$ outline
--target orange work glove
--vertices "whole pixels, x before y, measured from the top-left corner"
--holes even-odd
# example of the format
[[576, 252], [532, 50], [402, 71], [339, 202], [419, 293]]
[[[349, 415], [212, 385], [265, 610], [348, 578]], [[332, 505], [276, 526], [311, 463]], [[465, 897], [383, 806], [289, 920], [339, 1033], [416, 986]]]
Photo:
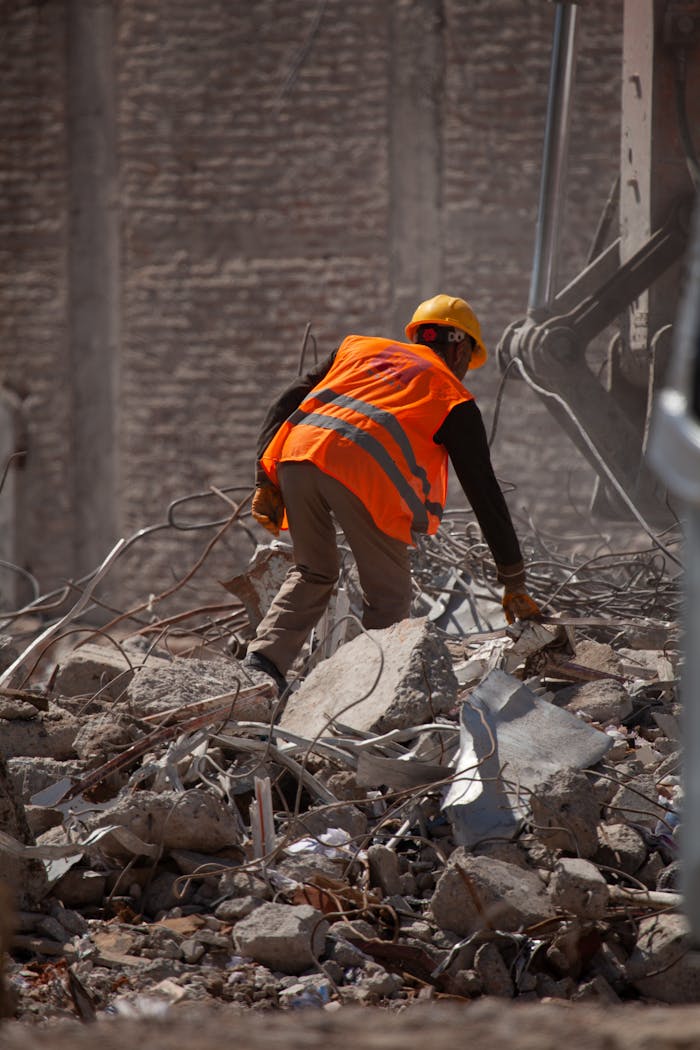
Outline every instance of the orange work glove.
[[270, 484], [257, 487], [252, 500], [251, 513], [255, 520], [275, 536], [279, 535], [280, 528], [284, 515], [284, 504], [281, 492], [276, 486]]
[[541, 610], [533, 599], [527, 594], [523, 592], [510, 592], [506, 590], [503, 595], [502, 604], [507, 622], [511, 625], [516, 620], [524, 620], [533, 619], [541, 616]]

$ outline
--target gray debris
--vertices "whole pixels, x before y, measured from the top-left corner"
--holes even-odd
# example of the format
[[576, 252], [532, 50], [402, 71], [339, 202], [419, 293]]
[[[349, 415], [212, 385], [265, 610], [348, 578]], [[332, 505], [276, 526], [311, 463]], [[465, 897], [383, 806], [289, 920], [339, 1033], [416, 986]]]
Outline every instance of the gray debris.
[[136, 670], [145, 663], [150, 666], [157, 665], [166, 662], [156, 657], [149, 657], [109, 645], [100, 645], [93, 643], [86, 643], [69, 653], [58, 668], [54, 684], [55, 692], [66, 697], [83, 696], [92, 697], [98, 694], [103, 698], [115, 700], [124, 695]]
[[239, 952], [274, 970], [289, 974], [298, 974], [314, 965], [315, 957], [323, 951], [325, 938], [329, 925], [319, 910], [307, 905], [292, 906], [284, 904], [266, 903], [238, 922], [235, 928], [236, 945]]
[[466, 848], [458, 847], [452, 854], [446, 867], [437, 883], [430, 907], [431, 917], [441, 929], [448, 930], [465, 937], [482, 929], [516, 930], [552, 916], [554, 912], [544, 883], [538, 874], [505, 862], [479, 857], [472, 857]]
[[643, 837], [638, 831], [624, 823], [602, 823], [597, 826], [597, 832], [599, 847], [593, 858], [597, 863], [633, 875], [642, 868], [647, 858], [648, 850]]
[[627, 975], [632, 984], [644, 995], [664, 1003], [696, 1003], [700, 997], [700, 969], [697, 956], [691, 949], [687, 920], [681, 914], [659, 914], [644, 919], [640, 922], [636, 945], [627, 965]]
[[[673, 652], [621, 651], [558, 624], [516, 624], [503, 631], [500, 607], [494, 604], [497, 629], [474, 637], [445, 636], [428, 620], [415, 619], [344, 642], [331, 629], [342, 605], [333, 606], [290, 676], [296, 688], [280, 721], [272, 721], [270, 698], [227, 653], [230, 632], [240, 628], [240, 609], [211, 646], [176, 632], [166, 639], [171, 653], [145, 658], [151, 640], [95, 645], [101, 668], [61, 646], [60, 689], [32, 705], [30, 693], [10, 689], [0, 705], [9, 759], [8, 811], [25, 817], [0, 832], [0, 852], [21, 882], [21, 927], [8, 965], [19, 1018], [85, 1016], [169, 1008], [191, 1001], [231, 1004], [238, 1009], [321, 1009], [448, 997], [554, 998], [612, 1003], [630, 998], [690, 1000], [696, 993], [676, 879], [682, 798], [679, 774], [678, 715]], [[451, 590], [442, 571], [422, 577], [443, 602]], [[51, 970], [58, 955], [71, 970], [75, 999]], [[134, 665], [126, 695], [120, 692], [120, 660]], [[481, 619], [482, 584], [470, 582]], [[243, 688], [232, 713], [219, 707]]]
[[594, 856], [598, 847], [597, 829], [601, 814], [599, 802], [592, 784], [585, 774], [567, 770], [552, 775], [537, 785], [531, 797], [532, 817], [539, 840], [551, 849], [558, 849], [585, 858]]
[[611, 679], [605, 679], [576, 685], [560, 691], [557, 696], [557, 704], [564, 706], [566, 710], [582, 715], [588, 720], [606, 726], [612, 724], [617, 725], [633, 713], [633, 702], [629, 693], [621, 683]]
[[141, 791], [136, 795], [130, 793], [120, 796], [106, 810], [85, 814], [81, 818], [87, 830], [110, 829], [100, 840], [101, 849], [112, 856], [128, 860], [135, 853], [120, 838], [118, 829], [123, 828], [157, 850], [190, 849], [213, 853], [238, 842], [239, 826], [230, 809], [212, 793], [199, 789], [191, 789], [184, 792], [160, 792]]
[[649, 774], [645, 774], [633, 778], [615, 794], [610, 804], [610, 810], [617, 819], [621, 819], [653, 829], [659, 821], [665, 819], [669, 812], [669, 808], [660, 800], [655, 776]]
[[141, 717], [162, 714], [176, 710], [186, 705], [216, 697], [231, 695], [232, 705], [231, 717], [237, 719], [253, 719], [264, 720], [268, 718], [272, 709], [269, 699], [248, 699], [244, 696], [236, 698], [236, 693], [251, 686], [251, 681], [244, 673], [238, 661], [219, 657], [206, 660], [179, 657], [171, 661], [145, 665], [134, 677], [127, 692], [127, 698], [131, 709]]
[[602, 919], [606, 913], [609, 897], [608, 886], [602, 874], [594, 864], [581, 858], [572, 858], [562, 857], [556, 865], [549, 884], [549, 892], [556, 909], [584, 919]]
[[379, 733], [432, 721], [438, 713], [449, 711], [454, 705], [458, 689], [449, 654], [436, 629], [424, 618], [403, 621], [384, 630], [369, 631], [343, 646], [330, 658], [317, 666], [290, 699], [281, 720], [281, 727], [311, 738], [328, 730], [334, 719], [355, 730]]
[[253, 634], [280, 587], [290, 567], [294, 564], [293, 553], [291, 546], [276, 540], [272, 545], [257, 547], [245, 573], [221, 582], [226, 589], [240, 599], [244, 606], [250, 626], [250, 634]]
[[560, 710], [541, 698], [517, 679], [498, 670], [490, 671], [461, 708], [461, 747], [456, 763], [456, 774], [442, 805], [454, 826], [456, 841], [466, 846], [488, 837], [500, 837], [513, 835], [530, 808], [527, 793], [548, 775], [557, 775], [563, 770], [577, 769], [594, 765], [613, 743], [608, 736], [584, 724], [568, 712]]
[[381, 844], [374, 844], [369, 847], [367, 851], [370, 885], [381, 889], [384, 895], [400, 894], [401, 888], [400, 872], [398, 857], [394, 851]]
[[514, 994], [514, 984], [507, 967], [496, 945], [490, 941], [479, 947], [476, 953], [474, 965], [474, 970], [481, 983], [484, 994], [507, 998], [512, 998]]

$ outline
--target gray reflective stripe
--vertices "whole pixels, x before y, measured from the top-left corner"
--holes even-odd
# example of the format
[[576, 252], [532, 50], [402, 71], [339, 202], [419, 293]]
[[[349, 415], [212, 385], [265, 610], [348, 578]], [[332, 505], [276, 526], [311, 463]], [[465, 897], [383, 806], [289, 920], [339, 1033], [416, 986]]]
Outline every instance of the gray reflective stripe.
[[426, 500], [430, 492], [430, 483], [425, 470], [416, 461], [413, 449], [407, 435], [397, 419], [393, 414], [372, 404], [353, 397], [335, 392], [332, 388], [323, 388], [313, 393], [313, 398], [319, 400], [325, 404], [336, 404], [341, 407], [348, 407], [377, 421], [391, 436], [399, 447], [411, 472], [421, 484]]
[[413, 517], [412, 531], [426, 533], [428, 528], [428, 511], [441, 520], [443, 509], [440, 505], [427, 501], [423, 503], [403, 475], [383, 445], [369, 433], [341, 419], [316, 413], [306, 413], [300, 408], [287, 421], [296, 426], [312, 426], [335, 431], [352, 441], [371, 455], [397, 490], [408, 506]]

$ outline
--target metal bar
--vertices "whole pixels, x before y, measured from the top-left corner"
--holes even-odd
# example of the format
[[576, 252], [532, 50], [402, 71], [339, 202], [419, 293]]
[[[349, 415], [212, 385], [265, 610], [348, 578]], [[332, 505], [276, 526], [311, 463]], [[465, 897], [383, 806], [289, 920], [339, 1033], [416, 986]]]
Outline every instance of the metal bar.
[[538, 212], [528, 312], [531, 316], [546, 307], [553, 295], [559, 229], [564, 197], [563, 187], [565, 179], [570, 123], [571, 101], [575, 71], [577, 10], [575, 3], [557, 3], [553, 41]]
[[569, 321], [577, 346], [582, 350], [614, 320], [631, 303], [661, 275], [667, 271], [682, 255], [687, 243], [687, 234], [683, 225], [683, 207], [674, 208], [669, 218], [635, 254], [624, 263], [619, 268], [594, 295], [584, 301], [569, 314]]

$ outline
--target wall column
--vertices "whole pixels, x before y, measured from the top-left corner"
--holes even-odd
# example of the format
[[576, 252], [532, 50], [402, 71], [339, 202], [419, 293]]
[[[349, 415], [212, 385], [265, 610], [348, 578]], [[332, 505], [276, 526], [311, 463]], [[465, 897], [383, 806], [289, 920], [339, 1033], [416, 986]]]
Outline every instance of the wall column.
[[391, 308], [391, 332], [396, 337], [402, 336], [403, 328], [419, 302], [439, 291], [442, 274], [442, 106], [444, 73], [443, 0], [393, 0], [390, 13], [391, 62], [389, 106], [389, 224]]
[[68, 275], [69, 279], [68, 336], [73, 388], [73, 430], [72, 434], [74, 575], [81, 576], [98, 565], [118, 535], [116, 411], [119, 337], [119, 243], [114, 50], [114, 12], [112, 0], [67, 0], [68, 93], [67, 106], [69, 185]]

